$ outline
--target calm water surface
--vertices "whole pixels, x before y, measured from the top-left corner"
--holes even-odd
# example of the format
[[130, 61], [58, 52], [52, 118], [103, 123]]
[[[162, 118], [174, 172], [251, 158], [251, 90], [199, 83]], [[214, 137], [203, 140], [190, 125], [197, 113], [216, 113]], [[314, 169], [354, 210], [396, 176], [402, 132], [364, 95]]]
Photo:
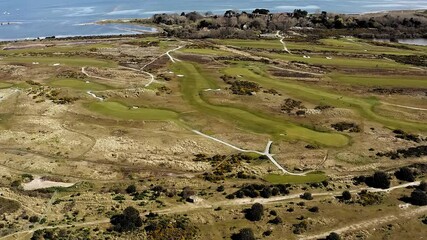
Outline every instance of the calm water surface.
[[313, 12], [320, 10], [332, 12], [358, 13], [402, 9], [427, 9], [427, 0], [408, 0], [404, 1], [394, 0], [233, 0], [181, 0], [177, 1], [172, 0], [80, 0], [0, 0], [0, 40], [19, 39], [54, 36], [99, 35], [135, 33], [142, 30], [150, 31], [150, 28], [139, 28], [135, 32], [128, 26], [106, 25], [89, 25], [85, 24], [104, 19], [135, 18], [148, 17], [155, 13], [165, 13], [195, 11], [220, 13], [230, 9], [250, 11], [256, 8], [267, 8], [274, 12], [291, 11], [298, 8]]

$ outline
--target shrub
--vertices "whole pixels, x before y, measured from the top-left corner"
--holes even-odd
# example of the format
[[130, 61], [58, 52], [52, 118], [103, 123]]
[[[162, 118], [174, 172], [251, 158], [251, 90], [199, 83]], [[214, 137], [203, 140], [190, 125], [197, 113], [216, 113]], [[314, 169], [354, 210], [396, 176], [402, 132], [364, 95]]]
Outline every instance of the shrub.
[[128, 194], [132, 194], [136, 192], [136, 186], [132, 184], [133, 185], [129, 185], [126, 189], [126, 191]]
[[312, 200], [313, 198], [311, 193], [307, 192], [306, 192], [299, 197], [306, 200]]
[[308, 227], [308, 225], [306, 221], [301, 221], [301, 222], [297, 224], [293, 224], [293, 233], [296, 234], [301, 234], [307, 231]]
[[264, 214], [264, 209], [263, 205], [259, 203], [254, 203], [251, 208], [246, 210], [246, 212], [245, 216], [248, 220], [253, 221], [257, 221], [261, 220]]
[[281, 218], [278, 216], [273, 219], [269, 220], [269, 222], [267, 223], [276, 224], [274, 225], [281, 224], [283, 222]]
[[122, 214], [114, 215], [110, 218], [111, 225], [112, 223], [113, 225], [113, 230], [119, 232], [124, 232], [136, 230], [138, 228], [142, 226], [142, 220], [141, 218], [138, 210], [132, 207], [127, 207], [123, 212]]
[[411, 182], [415, 181], [415, 176], [414, 171], [413, 171], [407, 167], [403, 167], [396, 171], [395, 174], [396, 178], [400, 180], [405, 181]]
[[184, 199], [186, 199], [191, 196], [195, 195], [195, 191], [192, 188], [188, 187], [184, 187], [181, 193], [181, 197]]
[[309, 211], [315, 213], [319, 212], [319, 208], [316, 206], [315, 206], [311, 208], [310, 207]]
[[342, 199], [347, 201], [350, 200], [351, 200], [352, 196], [350, 192], [347, 190], [343, 192], [342, 195]]
[[418, 189], [415, 189], [411, 194], [411, 203], [415, 205], [422, 206], [423, 206], [427, 205], [427, 193], [422, 191]]
[[333, 232], [329, 234], [326, 238], [326, 240], [340, 240], [341, 238], [337, 233]]
[[29, 222], [34, 223], [40, 222], [38, 221], [40, 220], [39, 217], [34, 215], [35, 216], [32, 216], [29, 218]]
[[426, 181], [422, 181], [418, 187], [416, 188], [422, 191], [427, 192], [427, 182]]
[[225, 189], [226, 188], [222, 185], [218, 187], [217, 190], [219, 192], [223, 192]]
[[256, 239], [252, 229], [250, 228], [244, 228], [239, 231], [239, 233], [235, 234], [234, 233], [231, 237], [232, 240], [254, 240]]

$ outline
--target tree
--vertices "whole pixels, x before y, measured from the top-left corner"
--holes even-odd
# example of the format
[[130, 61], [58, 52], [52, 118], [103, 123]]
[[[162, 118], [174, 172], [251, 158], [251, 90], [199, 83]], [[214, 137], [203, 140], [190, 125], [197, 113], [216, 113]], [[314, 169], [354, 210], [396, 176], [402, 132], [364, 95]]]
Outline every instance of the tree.
[[128, 194], [132, 194], [136, 192], [136, 186], [132, 184], [133, 185], [129, 185], [126, 189], [126, 191]]
[[138, 228], [142, 226], [142, 220], [141, 218], [138, 210], [132, 207], [127, 207], [123, 212], [122, 214], [115, 215], [110, 218], [110, 223], [113, 224], [113, 230], [119, 232], [124, 232], [136, 230]]
[[326, 240], [340, 240], [341, 238], [337, 233], [333, 232], [329, 234], [326, 238]]
[[418, 188], [411, 193], [411, 203], [415, 205], [422, 206], [423, 206], [427, 205], [427, 193], [419, 190]]
[[347, 190], [345, 190], [342, 194], [342, 199], [348, 201], [346, 200], [351, 200], [352, 196], [350, 192]]
[[366, 184], [369, 186], [376, 188], [386, 189], [390, 187], [390, 182], [388, 174], [384, 173], [386, 172], [377, 171], [379, 172], [375, 172], [373, 176], [366, 178]]
[[413, 171], [407, 167], [403, 167], [396, 171], [395, 174], [396, 178], [400, 180], [411, 182], [415, 181], [415, 176], [414, 171]]
[[257, 221], [261, 220], [264, 214], [264, 209], [263, 205], [259, 203], [254, 203], [251, 208], [246, 210], [246, 212], [245, 216], [248, 220], [253, 221]]
[[239, 233], [235, 234], [232, 235], [231, 239], [234, 240], [254, 240], [256, 239], [252, 229], [250, 228], [244, 228], [239, 231]]

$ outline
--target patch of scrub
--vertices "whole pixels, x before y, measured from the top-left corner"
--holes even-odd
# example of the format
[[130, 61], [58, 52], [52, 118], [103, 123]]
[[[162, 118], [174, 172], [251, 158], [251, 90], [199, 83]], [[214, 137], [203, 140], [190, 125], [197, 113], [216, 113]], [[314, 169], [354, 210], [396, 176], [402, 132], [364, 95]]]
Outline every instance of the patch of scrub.
[[151, 120], [155, 121], [156, 120], [160, 121], [173, 120], [178, 118], [178, 113], [168, 110], [163, 109], [145, 108], [139, 108], [129, 107], [118, 102], [94, 102], [87, 105], [87, 108], [92, 111], [99, 113], [103, 115], [121, 119], [132, 120]]
[[39, 177], [34, 179], [31, 182], [25, 183], [22, 184], [23, 189], [28, 191], [33, 190], [50, 188], [55, 187], [62, 187], [67, 188], [72, 186], [76, 184], [74, 183], [66, 183], [62, 182], [46, 181]]
[[61, 87], [72, 88], [74, 89], [88, 91], [88, 90], [99, 91], [109, 89], [113, 88], [112, 87], [94, 82], [90, 81], [88, 82], [76, 79], [58, 79], [50, 82], [49, 85], [53, 86], [54, 87]]
[[314, 183], [321, 182], [328, 179], [328, 177], [322, 172], [313, 172], [303, 176], [284, 175], [274, 174], [270, 174], [265, 176], [264, 179], [269, 182], [275, 184], [284, 184], [288, 183], [291, 184], [295, 184]]

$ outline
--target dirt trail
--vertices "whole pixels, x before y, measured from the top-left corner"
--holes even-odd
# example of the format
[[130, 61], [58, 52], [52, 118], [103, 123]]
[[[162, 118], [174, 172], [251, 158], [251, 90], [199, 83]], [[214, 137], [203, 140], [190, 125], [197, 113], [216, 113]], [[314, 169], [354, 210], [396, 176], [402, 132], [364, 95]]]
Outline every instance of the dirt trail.
[[[228, 200], [220, 201], [213, 203], [206, 202], [202, 202], [198, 204], [187, 204], [167, 209], [157, 211], [157, 213], [169, 214], [176, 213], [187, 212], [191, 210], [202, 209], [209, 209], [218, 207], [223, 206], [229, 206], [250, 205], [255, 203], [268, 204], [272, 204], [283, 201], [298, 199], [300, 199], [300, 197], [304, 192], [303, 192], [282, 196], [266, 198], [244, 198], [232, 200]], [[416, 186], [420, 184], [420, 181], [417, 181], [395, 186], [388, 189], [363, 188], [351, 190], [350, 193], [355, 193], [359, 192], [363, 190], [367, 190], [370, 192], [389, 192], [398, 189], [405, 188], [409, 186]], [[313, 193], [312, 196], [315, 197], [333, 197], [342, 195], [342, 191], [333, 192]]]
[[[173, 214], [192, 211], [190, 210], [205, 209], [210, 209], [221, 206], [230, 206], [249, 205], [255, 203], [269, 204], [281, 201], [299, 199], [302, 193], [295, 194], [284, 196], [268, 198], [245, 198], [241, 199], [220, 201], [215, 203], [210, 203], [203, 200], [195, 204], [186, 204], [166, 209], [164, 209], [154, 212], [162, 214]], [[318, 239], [327, 236], [331, 231], [340, 233], [352, 230], [355, 230], [377, 225], [403, 218], [408, 218], [427, 211], [427, 206], [424, 207], [420, 207], [403, 213], [398, 215], [390, 215], [377, 218], [353, 224], [337, 229], [311, 236], [303, 236], [299, 239]], [[94, 225], [105, 224], [109, 222], [108, 218], [99, 220], [69, 225], [47, 226], [43, 226], [33, 229], [16, 232], [0, 238], [1, 239], [14, 239], [19, 238], [20, 235], [27, 235], [39, 230], [48, 229], [89, 226]], [[362, 188], [350, 191], [353, 192], [358, 192], [366, 189], [380, 192], [388, 192], [394, 190], [411, 186], [419, 185], [419, 181], [395, 186], [388, 189], [382, 189]], [[338, 196], [342, 194], [342, 192], [313, 193], [313, 197], [330, 196]], [[4, 197], [8, 199], [17, 201], [16, 199]]]
[[280, 170], [285, 174], [297, 176], [304, 176], [309, 172], [301, 173], [292, 173], [285, 169], [274, 159], [273, 154], [270, 153], [271, 146], [273, 142], [271, 141], [268, 142], [264, 152], [262, 152], [254, 150], [250, 150], [242, 149], [238, 147], [221, 140], [208, 135], [204, 134], [199, 131], [195, 130], [191, 130], [195, 133], [199, 135], [212, 140], [220, 143], [232, 148], [241, 152], [252, 153], [254, 153], [267, 156], [270, 161]]
[[414, 110], [425, 111], [427, 111], [427, 109], [426, 108], [422, 108], [407, 106], [395, 104], [385, 102], [381, 102], [382, 104], [392, 106], [403, 108]]
[[4, 240], [11, 239], [23, 239], [23, 235], [25, 236], [33, 233], [38, 230], [53, 229], [60, 229], [72, 227], [81, 227], [94, 225], [105, 224], [110, 222], [110, 219], [103, 219], [99, 220], [82, 223], [78, 223], [70, 225], [66, 225], [48, 226], [44, 226], [35, 228], [30, 230], [26, 230], [18, 232], [13, 233], [2, 237], [0, 239]]
[[282, 43], [284, 50], [285, 51], [290, 54], [292, 54], [288, 49], [285, 42], [284, 43], [285, 36], [281, 35], [280, 36], [280, 31], [278, 31], [277, 30], [276, 35], [280, 40], [281, 44]]
[[379, 225], [384, 224], [388, 222], [399, 220], [407, 219], [412, 217], [415, 215], [427, 212], [427, 206], [419, 207], [415, 209], [403, 212], [403, 213], [385, 216], [368, 220], [353, 224], [347, 225], [347, 226], [325, 232], [319, 234], [308, 236], [302, 236], [298, 239], [302, 240], [319, 239], [324, 238], [330, 234], [331, 232], [335, 232], [341, 234], [345, 232], [358, 230], [362, 229], [366, 229], [370, 227], [379, 227]]

